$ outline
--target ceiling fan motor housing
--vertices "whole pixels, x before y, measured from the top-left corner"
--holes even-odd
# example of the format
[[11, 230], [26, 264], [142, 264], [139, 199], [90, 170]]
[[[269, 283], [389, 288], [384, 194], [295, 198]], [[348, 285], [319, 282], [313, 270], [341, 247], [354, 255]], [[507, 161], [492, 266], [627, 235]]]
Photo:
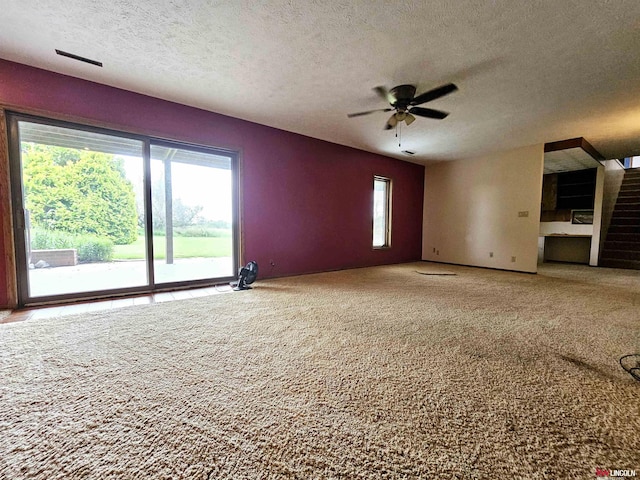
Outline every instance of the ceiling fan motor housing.
[[396, 99], [395, 103], [392, 103], [392, 105], [399, 110], [406, 110], [415, 96], [416, 87], [412, 85], [400, 85], [393, 88], [389, 91], [389, 94]]

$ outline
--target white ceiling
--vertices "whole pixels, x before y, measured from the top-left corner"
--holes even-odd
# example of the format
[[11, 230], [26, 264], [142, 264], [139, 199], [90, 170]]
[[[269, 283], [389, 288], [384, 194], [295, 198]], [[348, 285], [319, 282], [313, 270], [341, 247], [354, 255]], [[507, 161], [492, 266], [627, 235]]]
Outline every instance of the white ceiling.
[[[408, 0], [109, 0], [0, 0], [0, 57], [346, 145], [409, 160], [400, 150], [417, 151], [410, 160], [418, 163], [467, 157], [515, 147], [584, 136], [606, 159], [640, 154], [640, 0], [455, 0], [414, 1]], [[415, 84], [419, 93], [448, 82], [457, 83], [459, 91], [425, 105], [452, 113], [443, 121], [420, 118], [402, 130], [402, 149], [398, 145], [393, 131], [382, 131], [389, 114], [379, 113], [347, 120], [347, 113], [388, 106], [370, 90], [377, 85]], [[56, 55], [55, 48], [103, 62], [103, 69]]]

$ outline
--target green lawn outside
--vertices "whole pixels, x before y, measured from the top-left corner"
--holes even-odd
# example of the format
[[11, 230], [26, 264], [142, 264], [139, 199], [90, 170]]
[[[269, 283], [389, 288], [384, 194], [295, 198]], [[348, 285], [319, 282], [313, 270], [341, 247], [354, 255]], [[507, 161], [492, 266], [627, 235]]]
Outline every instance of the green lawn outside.
[[[232, 256], [232, 237], [182, 237], [176, 236], [174, 239], [174, 258], [181, 258], [204, 257], [227, 257]], [[141, 260], [145, 258], [145, 251], [144, 236], [139, 236], [137, 240], [133, 243], [128, 245], [118, 245], [114, 246], [113, 260]], [[154, 253], [155, 259], [165, 259], [166, 243], [164, 236], [154, 236]]]

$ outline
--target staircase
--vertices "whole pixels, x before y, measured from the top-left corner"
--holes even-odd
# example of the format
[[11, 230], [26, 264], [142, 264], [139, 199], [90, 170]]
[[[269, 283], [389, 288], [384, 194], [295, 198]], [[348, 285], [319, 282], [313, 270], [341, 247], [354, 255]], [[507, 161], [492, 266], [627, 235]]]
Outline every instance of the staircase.
[[623, 268], [640, 270], [640, 168], [626, 170], [621, 186], [600, 260], [599, 265], [605, 267]]

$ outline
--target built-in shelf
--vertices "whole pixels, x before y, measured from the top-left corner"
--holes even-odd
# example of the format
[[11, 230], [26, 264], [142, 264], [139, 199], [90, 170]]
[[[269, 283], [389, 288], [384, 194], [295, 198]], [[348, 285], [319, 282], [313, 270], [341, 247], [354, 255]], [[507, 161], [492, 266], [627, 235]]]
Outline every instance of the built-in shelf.
[[[600, 214], [602, 206], [602, 185], [604, 157], [582, 137], [545, 144], [543, 187], [540, 217], [539, 250], [539, 261], [561, 261], [597, 265], [600, 233]], [[584, 217], [584, 211], [592, 212], [590, 224]], [[581, 219], [574, 216], [579, 211], [583, 212]]]

